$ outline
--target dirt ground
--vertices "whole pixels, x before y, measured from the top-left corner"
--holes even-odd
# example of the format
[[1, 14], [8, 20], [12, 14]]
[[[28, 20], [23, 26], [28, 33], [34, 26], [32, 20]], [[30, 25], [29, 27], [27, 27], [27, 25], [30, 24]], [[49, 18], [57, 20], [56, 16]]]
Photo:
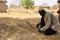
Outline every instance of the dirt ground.
[[18, 19], [14, 18], [4, 17], [0, 17], [0, 40], [60, 40], [60, 32], [56, 33], [58, 34], [47, 36], [43, 34], [38, 32], [36, 26], [36, 25], [40, 20], [40, 18], [33, 18], [25, 19], [21, 20], [23, 19], [20, 19], [16, 18]]
[[[27, 10], [22, 9], [24, 10], [22, 10], [18, 9], [20, 10], [16, 9], [8, 9], [11, 10], [7, 13], [0, 13], [0, 40], [60, 40], [60, 28], [58, 28], [58, 33], [54, 35], [47, 36], [43, 34], [38, 32], [36, 26], [39, 21], [40, 23], [40, 17], [41, 17], [38, 12], [39, 11]], [[55, 15], [56, 15], [56, 14], [55, 13]]]

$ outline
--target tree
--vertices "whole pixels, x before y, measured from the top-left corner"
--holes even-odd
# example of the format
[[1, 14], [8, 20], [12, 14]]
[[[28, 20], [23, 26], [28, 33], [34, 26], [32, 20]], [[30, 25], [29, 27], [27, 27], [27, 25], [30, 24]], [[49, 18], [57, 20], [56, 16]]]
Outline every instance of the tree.
[[34, 5], [34, 1], [32, 0], [21, 0], [23, 6], [24, 4], [28, 10], [29, 7], [32, 7]]

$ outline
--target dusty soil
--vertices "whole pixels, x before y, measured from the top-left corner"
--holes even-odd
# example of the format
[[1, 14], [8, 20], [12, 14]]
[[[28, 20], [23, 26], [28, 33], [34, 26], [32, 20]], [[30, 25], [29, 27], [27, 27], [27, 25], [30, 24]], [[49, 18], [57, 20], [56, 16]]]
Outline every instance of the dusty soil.
[[40, 20], [40, 18], [35, 18], [23, 19], [24, 20], [20, 19], [16, 18], [17, 19], [13, 18], [5, 17], [1, 17], [0, 20], [0, 40], [60, 40], [60, 32], [56, 33], [58, 34], [47, 36], [43, 34], [38, 32], [36, 26], [36, 25]]

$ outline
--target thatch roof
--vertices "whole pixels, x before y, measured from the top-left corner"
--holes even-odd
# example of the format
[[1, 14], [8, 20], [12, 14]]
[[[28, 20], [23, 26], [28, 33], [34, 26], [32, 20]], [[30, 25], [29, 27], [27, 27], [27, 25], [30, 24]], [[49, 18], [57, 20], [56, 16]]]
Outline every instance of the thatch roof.
[[50, 6], [46, 3], [44, 3], [40, 6], [43, 7], [48, 7]]
[[6, 0], [0, 0], [0, 1], [7, 2]]

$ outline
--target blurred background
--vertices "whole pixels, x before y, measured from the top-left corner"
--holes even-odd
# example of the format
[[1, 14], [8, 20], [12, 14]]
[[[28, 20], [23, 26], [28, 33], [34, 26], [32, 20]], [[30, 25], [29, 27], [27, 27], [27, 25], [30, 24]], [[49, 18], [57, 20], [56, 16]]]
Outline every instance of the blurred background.
[[38, 12], [38, 11], [40, 8], [44, 8], [46, 11], [51, 12], [55, 15], [57, 16], [55, 17], [58, 17], [57, 12], [59, 10], [60, 6], [60, 0], [0, 0], [0, 40], [60, 40], [60, 27], [58, 28], [57, 29], [58, 33], [54, 35], [48, 36], [45, 35], [41, 33], [39, 33], [36, 27], [37, 23], [39, 23], [41, 19], [40, 20], [41, 17]]

